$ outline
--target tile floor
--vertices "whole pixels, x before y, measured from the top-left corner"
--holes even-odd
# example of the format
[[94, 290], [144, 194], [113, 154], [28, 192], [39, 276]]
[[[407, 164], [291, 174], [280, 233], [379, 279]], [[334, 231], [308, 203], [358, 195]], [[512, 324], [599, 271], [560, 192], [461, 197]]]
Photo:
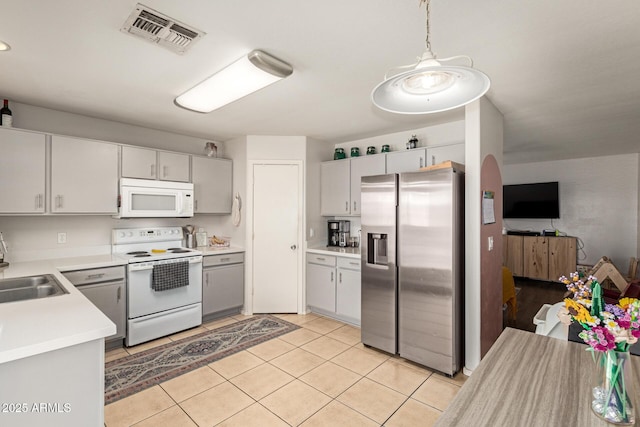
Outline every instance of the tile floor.
[[[404, 360], [363, 346], [360, 341], [360, 329], [349, 325], [313, 314], [305, 315], [285, 314], [276, 316], [301, 326], [301, 328], [115, 402], [105, 407], [105, 423], [107, 427], [132, 426], [141, 427], [268, 426], [431, 426], [456, 394], [466, 378], [462, 373], [450, 379]], [[145, 350], [152, 347], [232, 323], [247, 317], [239, 315], [215, 321], [187, 331], [127, 349], [118, 349], [107, 352], [107, 361]]]

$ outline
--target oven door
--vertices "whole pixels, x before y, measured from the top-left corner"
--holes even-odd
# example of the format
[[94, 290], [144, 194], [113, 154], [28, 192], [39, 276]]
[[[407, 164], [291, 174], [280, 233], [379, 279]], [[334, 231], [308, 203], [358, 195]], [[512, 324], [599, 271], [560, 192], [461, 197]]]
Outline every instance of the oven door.
[[[132, 319], [201, 302], [202, 298], [202, 256], [196, 256], [156, 261], [128, 264], [128, 286], [127, 290], [128, 302], [128, 318]], [[181, 262], [189, 261], [189, 285], [155, 292], [152, 288], [153, 265]]]

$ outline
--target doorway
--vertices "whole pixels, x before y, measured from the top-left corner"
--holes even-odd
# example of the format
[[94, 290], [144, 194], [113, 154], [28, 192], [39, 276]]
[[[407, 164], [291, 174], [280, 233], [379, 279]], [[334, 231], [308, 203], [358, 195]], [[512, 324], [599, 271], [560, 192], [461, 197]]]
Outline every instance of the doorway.
[[252, 299], [253, 313], [299, 313], [302, 289], [302, 214], [303, 210], [302, 195], [302, 164], [294, 162], [270, 163], [253, 163], [252, 168], [252, 244]]

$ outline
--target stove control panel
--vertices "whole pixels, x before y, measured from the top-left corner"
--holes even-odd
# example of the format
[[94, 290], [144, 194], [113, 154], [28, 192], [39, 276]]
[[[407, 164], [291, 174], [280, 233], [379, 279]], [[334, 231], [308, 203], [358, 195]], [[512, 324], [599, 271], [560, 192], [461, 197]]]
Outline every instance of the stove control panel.
[[116, 229], [112, 230], [112, 244], [117, 245], [137, 243], [144, 243], [181, 240], [183, 235], [182, 228], [180, 227], [156, 227], [152, 228], [144, 228]]

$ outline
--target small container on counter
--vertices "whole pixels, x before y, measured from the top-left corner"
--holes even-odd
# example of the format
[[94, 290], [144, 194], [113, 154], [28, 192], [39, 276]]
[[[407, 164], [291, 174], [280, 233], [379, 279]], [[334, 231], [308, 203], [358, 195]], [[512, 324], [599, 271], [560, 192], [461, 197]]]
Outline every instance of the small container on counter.
[[344, 151], [344, 148], [336, 148], [334, 152], [334, 160], [345, 159], [346, 157], [346, 155]]
[[369, 146], [368, 148], [367, 146], [366, 154], [369, 155], [376, 154], [376, 148], [373, 146]]
[[350, 152], [350, 156], [353, 157], [359, 157], [360, 155], [359, 148], [357, 147], [352, 147]]
[[390, 152], [390, 146], [386, 144], [384, 145], [382, 145], [381, 152], [382, 153], [386, 153]]

